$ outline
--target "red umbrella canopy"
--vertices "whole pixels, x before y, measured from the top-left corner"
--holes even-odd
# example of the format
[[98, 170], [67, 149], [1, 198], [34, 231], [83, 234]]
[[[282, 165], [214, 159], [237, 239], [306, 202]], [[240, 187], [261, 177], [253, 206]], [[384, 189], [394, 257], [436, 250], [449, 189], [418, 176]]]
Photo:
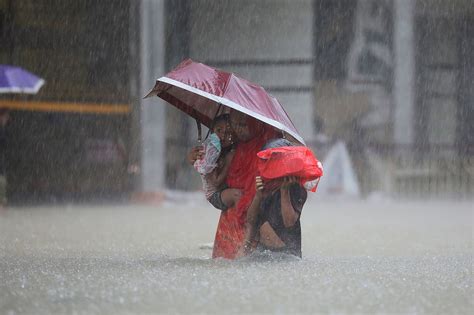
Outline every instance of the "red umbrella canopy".
[[267, 93], [263, 87], [241, 78], [232, 73], [227, 72], [187, 59], [170, 72], [157, 80], [154, 88], [146, 97], [156, 95], [209, 127], [216, 115], [226, 110], [221, 105], [240, 111], [289, 134], [304, 145], [304, 141], [284, 109], [277, 99]]

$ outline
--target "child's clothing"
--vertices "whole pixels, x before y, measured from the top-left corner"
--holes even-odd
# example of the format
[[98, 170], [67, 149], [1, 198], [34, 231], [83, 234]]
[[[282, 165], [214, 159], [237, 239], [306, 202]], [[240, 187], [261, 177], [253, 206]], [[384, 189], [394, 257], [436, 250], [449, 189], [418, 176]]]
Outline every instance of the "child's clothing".
[[221, 143], [219, 138], [216, 133], [211, 133], [207, 140], [203, 142], [204, 150], [204, 155], [202, 159], [196, 160], [194, 164], [194, 168], [200, 173], [206, 198], [215, 207], [221, 210], [226, 210], [227, 208], [223, 203], [221, 199], [220, 194], [223, 188], [212, 183], [212, 181], [209, 181], [207, 177], [212, 173], [218, 165], [218, 160], [222, 151]]
[[217, 166], [217, 161], [220, 155], [222, 149], [221, 144], [219, 137], [215, 133], [211, 133], [208, 138], [203, 142], [204, 152], [205, 152], [203, 158], [196, 160], [194, 164], [194, 168], [201, 174], [208, 174], [212, 172]]

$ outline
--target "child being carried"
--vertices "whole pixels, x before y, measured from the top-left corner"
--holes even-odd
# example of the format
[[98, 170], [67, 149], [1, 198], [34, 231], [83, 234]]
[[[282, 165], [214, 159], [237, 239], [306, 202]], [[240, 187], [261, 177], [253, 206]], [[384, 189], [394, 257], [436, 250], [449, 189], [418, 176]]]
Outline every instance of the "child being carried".
[[204, 154], [202, 158], [195, 161], [194, 167], [201, 175], [204, 191], [207, 199], [216, 209], [225, 210], [234, 206], [241, 196], [240, 189], [230, 188], [224, 183], [233, 157], [235, 152], [232, 148], [232, 138], [228, 122], [229, 114], [223, 114], [215, 118], [211, 129], [211, 133], [208, 138], [203, 144]]

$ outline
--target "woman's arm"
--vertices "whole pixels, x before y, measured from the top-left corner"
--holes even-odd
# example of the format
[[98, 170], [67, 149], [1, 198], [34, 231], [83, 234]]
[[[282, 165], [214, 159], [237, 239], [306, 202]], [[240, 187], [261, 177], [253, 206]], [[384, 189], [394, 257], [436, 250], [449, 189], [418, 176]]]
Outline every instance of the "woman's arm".
[[235, 151], [231, 150], [232, 151], [228, 152], [224, 158], [224, 163], [222, 168], [218, 171], [217, 168], [214, 170], [211, 179], [214, 185], [219, 186], [224, 182], [226, 178], [234, 155], [235, 155]]
[[292, 227], [296, 223], [300, 216], [300, 212], [295, 210], [292, 205], [290, 191], [290, 186], [298, 182], [297, 177], [286, 177], [280, 189], [281, 197], [281, 207], [283, 222], [286, 228]]

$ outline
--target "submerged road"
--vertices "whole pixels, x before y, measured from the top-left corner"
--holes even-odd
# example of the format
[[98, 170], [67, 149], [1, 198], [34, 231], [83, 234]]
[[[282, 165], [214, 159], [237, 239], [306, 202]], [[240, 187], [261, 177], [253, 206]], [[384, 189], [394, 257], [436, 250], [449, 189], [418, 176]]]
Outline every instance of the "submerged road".
[[388, 200], [368, 201], [328, 201], [310, 197], [302, 215], [303, 260], [285, 256], [258, 255], [235, 261], [210, 259], [211, 250], [205, 245], [212, 242], [219, 213], [207, 205], [201, 196], [192, 194], [183, 199], [175, 198], [157, 206], [130, 205], [116, 206], [67, 206], [12, 208], [0, 211], [0, 314], [113, 314], [176, 313], [180, 314], [275, 313], [283, 314], [358, 313], [473, 314], [473, 212], [471, 202], [437, 201], [396, 203]]

